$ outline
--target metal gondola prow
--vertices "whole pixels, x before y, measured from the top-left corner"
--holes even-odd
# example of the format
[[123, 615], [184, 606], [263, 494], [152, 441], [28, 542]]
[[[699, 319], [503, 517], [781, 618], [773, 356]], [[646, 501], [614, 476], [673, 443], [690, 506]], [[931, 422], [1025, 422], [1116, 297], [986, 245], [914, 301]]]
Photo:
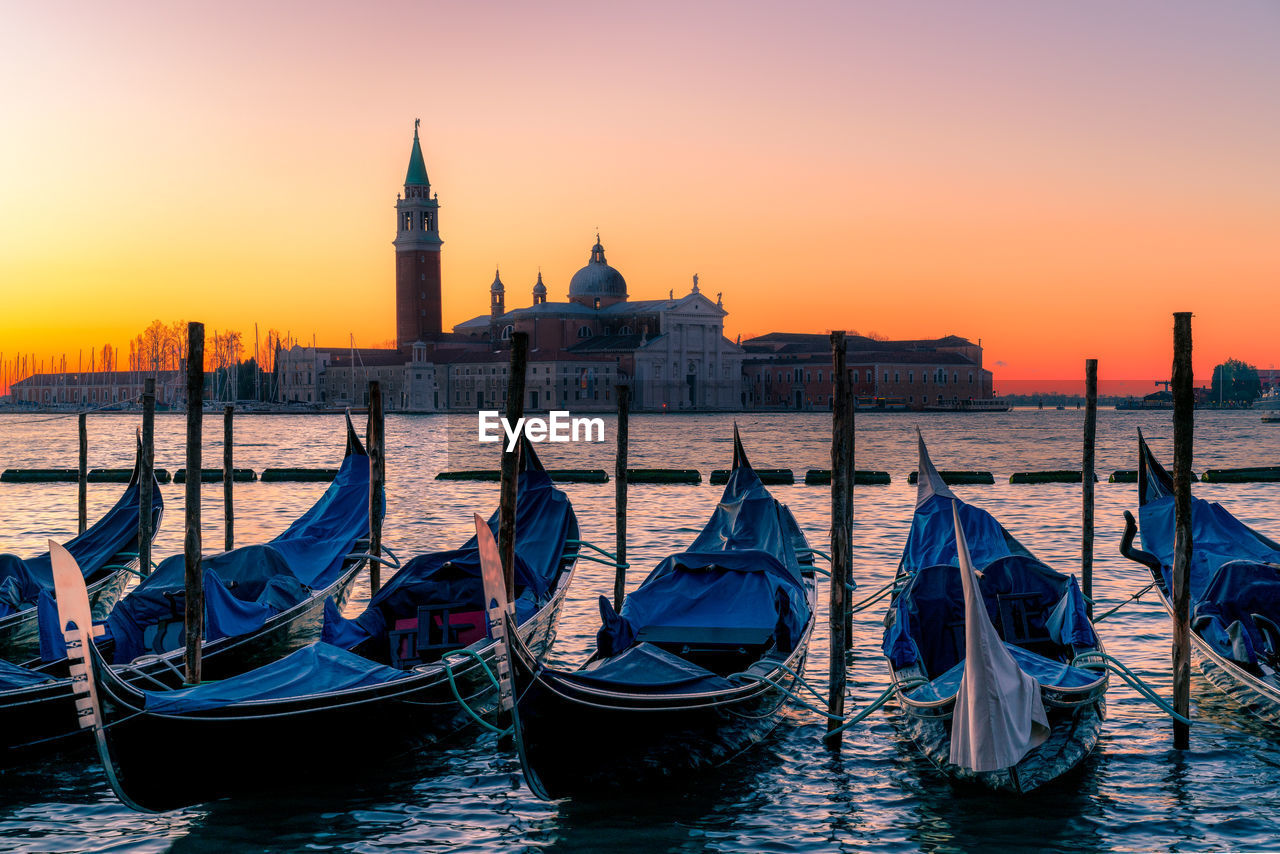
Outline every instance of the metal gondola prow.
[[353, 425], [350, 408], [345, 409], [346, 433], [346, 446], [344, 457], [355, 455], [363, 456], [367, 456], [367, 452]]
[[918, 462], [917, 507], [921, 506], [931, 497], [936, 495], [954, 499], [957, 498], [951, 491], [938, 471], [933, 464], [929, 455], [919, 427], [917, 425], [918, 455]]
[[738, 425], [735, 420], [733, 430], [733, 460], [732, 469], [745, 468], [752, 468], [748, 460], [741, 442]]

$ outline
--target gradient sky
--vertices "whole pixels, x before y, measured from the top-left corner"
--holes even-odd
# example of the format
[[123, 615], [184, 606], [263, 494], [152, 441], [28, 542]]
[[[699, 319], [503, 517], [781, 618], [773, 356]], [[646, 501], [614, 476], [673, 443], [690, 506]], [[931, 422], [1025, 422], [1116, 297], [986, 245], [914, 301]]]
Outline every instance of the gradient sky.
[[982, 341], [996, 380], [1080, 377], [1084, 357], [1099, 357], [1103, 379], [1168, 376], [1173, 310], [1194, 310], [1197, 377], [1229, 355], [1266, 367], [1280, 362], [1280, 5], [1271, 0], [1221, 2], [653, 3], [440, 4], [414, 3], [0, 3], [0, 175], [0, 351], [51, 355], [126, 342], [153, 319], [202, 319], [209, 329], [275, 327], [321, 343], [371, 345], [394, 337], [393, 205], [405, 172], [414, 118], [420, 116], [428, 169], [441, 203], [446, 326], [485, 311], [495, 263], [501, 267], [510, 306], [525, 304], [540, 265], [553, 299], [563, 299], [570, 275], [586, 261], [596, 228], [635, 299], [686, 291], [695, 271], [705, 292], [724, 292], [728, 335], [844, 328], [902, 338], [958, 334]]

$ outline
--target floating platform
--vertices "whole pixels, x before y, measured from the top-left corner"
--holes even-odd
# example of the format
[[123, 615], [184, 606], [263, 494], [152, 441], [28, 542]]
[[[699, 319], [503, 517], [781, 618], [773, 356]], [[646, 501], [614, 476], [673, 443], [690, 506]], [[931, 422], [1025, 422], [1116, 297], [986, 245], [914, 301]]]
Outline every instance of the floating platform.
[[[1010, 484], [1075, 483], [1083, 483], [1083, 477], [1082, 472], [1078, 470], [1052, 470], [1044, 471], [1017, 472], [1010, 476]], [[1098, 478], [1095, 472], [1093, 479], [1097, 482]]]
[[[610, 479], [608, 473], [601, 469], [547, 469], [546, 472], [555, 483], [606, 483]], [[501, 470], [473, 470], [471, 471], [443, 471], [438, 473], [435, 479], [453, 481], [475, 481], [498, 482], [501, 478]]]
[[[888, 472], [869, 470], [857, 470], [854, 474], [854, 485], [886, 485], [891, 483], [891, 478]], [[829, 469], [810, 469], [805, 473], [805, 485], [829, 485], [831, 481], [831, 474]]]
[[1259, 467], [1224, 469], [1209, 469], [1202, 475], [1201, 480], [1207, 483], [1239, 483], [1280, 482], [1280, 465], [1270, 467]]
[[[795, 483], [794, 473], [789, 469], [754, 469], [763, 484], [770, 485], [790, 485]], [[732, 470], [717, 469], [712, 471], [709, 482], [714, 485], [727, 483]]]
[[335, 468], [316, 468], [288, 467], [286, 468], [268, 468], [261, 471], [260, 480], [265, 483], [270, 482], [329, 482], [335, 478], [339, 470]]
[[[992, 485], [995, 481], [993, 474], [988, 471], [940, 471], [939, 473], [945, 483], [949, 485], [978, 484]], [[914, 484], [918, 483], [918, 474], [915, 470], [908, 474], [908, 484]]]
[[[19, 483], [31, 483], [78, 482], [78, 469], [6, 469], [0, 476], [0, 482]], [[134, 468], [109, 469], [100, 468], [87, 471], [87, 481], [94, 483], [127, 483], [132, 476]], [[158, 483], [170, 483], [170, 474], [166, 469], [156, 468], [153, 472]]]
[[695, 469], [627, 469], [628, 484], [700, 484], [702, 480], [700, 472]]
[[[223, 468], [206, 468], [201, 470], [201, 483], [223, 482]], [[252, 469], [242, 468], [233, 468], [232, 473], [232, 479], [236, 482], [251, 482], [257, 480], [257, 475]], [[182, 468], [175, 471], [173, 477], [173, 483], [186, 483], [186, 469]]]

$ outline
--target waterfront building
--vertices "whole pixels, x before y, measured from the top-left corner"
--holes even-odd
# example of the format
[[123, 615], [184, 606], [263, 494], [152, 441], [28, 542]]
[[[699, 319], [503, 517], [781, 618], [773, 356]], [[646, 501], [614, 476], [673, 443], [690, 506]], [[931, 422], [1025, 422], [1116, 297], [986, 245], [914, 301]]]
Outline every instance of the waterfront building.
[[[108, 371], [35, 374], [12, 384], [10, 396], [12, 403], [45, 407], [106, 408], [123, 407], [141, 400], [146, 376], [156, 377], [156, 398], [158, 406], [169, 407], [184, 403], [186, 398], [185, 371]], [[210, 388], [208, 375], [206, 375], [206, 389]]]

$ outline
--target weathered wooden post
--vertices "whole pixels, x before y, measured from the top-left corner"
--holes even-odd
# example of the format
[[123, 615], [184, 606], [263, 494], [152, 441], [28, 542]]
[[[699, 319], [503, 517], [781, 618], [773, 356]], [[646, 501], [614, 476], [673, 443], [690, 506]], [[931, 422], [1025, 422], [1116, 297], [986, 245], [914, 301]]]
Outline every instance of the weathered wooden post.
[[848, 451], [846, 455], [846, 467], [845, 482], [847, 486], [846, 528], [848, 545], [847, 550], [847, 559], [844, 563], [843, 580], [845, 592], [844, 617], [845, 627], [844, 632], [845, 652], [851, 652], [853, 645], [853, 631], [852, 598], [849, 591], [853, 588], [853, 560], [852, 537], [854, 514], [854, 501], [856, 441], [856, 399], [852, 391], [852, 382], [850, 376], [844, 400]]
[[188, 326], [186, 470], [185, 487], [185, 529], [184, 544], [185, 566], [185, 681], [192, 686], [201, 681], [201, 648], [204, 610], [201, 559], [201, 513], [200, 502], [202, 462], [202, 424], [204, 381], [204, 325], [192, 321]]
[[[503, 566], [509, 601], [514, 601], [514, 565], [515, 523], [518, 470], [520, 446], [507, 451], [507, 441], [504, 435], [501, 471], [498, 544]], [[526, 332], [514, 332], [511, 337], [511, 353], [505, 416], [508, 424], [514, 427], [523, 416], [528, 340]]]
[[1081, 557], [1082, 585], [1089, 619], [1093, 618], [1093, 582], [1095, 471], [1095, 451], [1097, 404], [1097, 359], [1087, 359], [1085, 363], [1086, 381], [1086, 401], [1083, 444], [1082, 481], [1082, 528]]
[[154, 437], [155, 381], [153, 377], [144, 378], [143, 407], [143, 418], [141, 434], [141, 465], [139, 475], [140, 503], [138, 542], [139, 570], [145, 577], [151, 573], [152, 510], [154, 475]]
[[[831, 521], [830, 538], [831, 562], [829, 608], [830, 653], [828, 714], [835, 717], [828, 719], [828, 738], [841, 725], [838, 719], [843, 717], [846, 680], [846, 613], [848, 609], [846, 586], [852, 554], [852, 518], [851, 488], [852, 425], [850, 421], [852, 407], [850, 378], [846, 368], [845, 335], [844, 331], [831, 332], [832, 374], [834, 379], [833, 424], [831, 459]], [[838, 748], [840, 743], [838, 737], [828, 742]]]
[[[1191, 473], [1193, 446], [1194, 398], [1192, 362], [1191, 312], [1176, 312], [1174, 316], [1174, 354], [1172, 374], [1172, 388], [1174, 404], [1174, 466], [1175, 544], [1173, 568], [1173, 602], [1174, 612], [1173, 667], [1174, 709], [1185, 718], [1189, 716], [1190, 664], [1189, 594], [1190, 570], [1193, 545], [1191, 523]], [[1174, 749], [1186, 749], [1190, 746], [1188, 725], [1174, 720]]]
[[[370, 516], [370, 554], [380, 558], [385, 496], [385, 452], [383, 404], [379, 380], [371, 380], [369, 384], [368, 417], [366, 431], [366, 443], [369, 456], [370, 476], [369, 510]], [[377, 561], [370, 561], [370, 591], [372, 596], [381, 589], [381, 564]]]
[[233, 418], [234, 406], [229, 404], [224, 407], [223, 436], [223, 487], [224, 509], [224, 551], [231, 551], [234, 547], [233, 462]]
[[87, 462], [88, 445], [87, 436], [87, 413], [81, 411], [78, 417], [79, 452], [78, 461], [78, 533], [84, 533], [87, 528], [87, 475], [88, 471]]
[[616, 564], [614, 594], [614, 611], [621, 611], [625, 594], [626, 572], [625, 566], [626, 560], [627, 474], [628, 454], [629, 386], [619, 383], [615, 388], [618, 409], [617, 424], [615, 474], [615, 542]]

